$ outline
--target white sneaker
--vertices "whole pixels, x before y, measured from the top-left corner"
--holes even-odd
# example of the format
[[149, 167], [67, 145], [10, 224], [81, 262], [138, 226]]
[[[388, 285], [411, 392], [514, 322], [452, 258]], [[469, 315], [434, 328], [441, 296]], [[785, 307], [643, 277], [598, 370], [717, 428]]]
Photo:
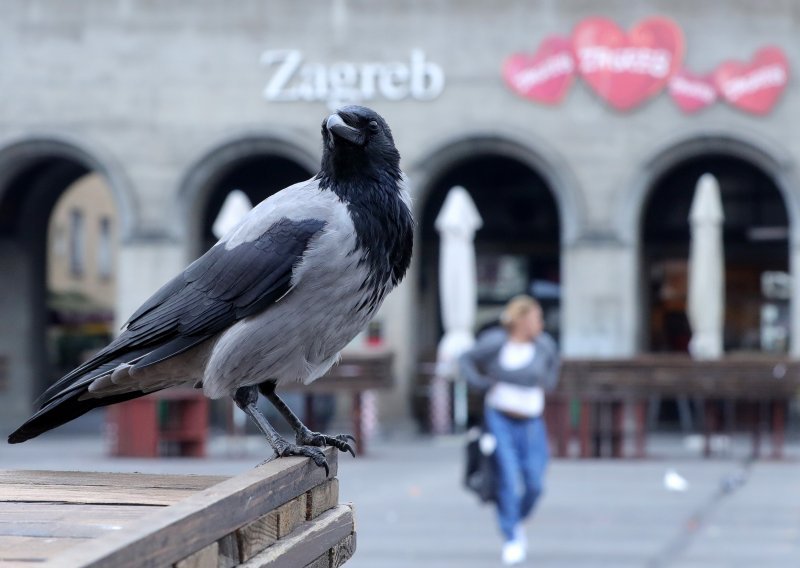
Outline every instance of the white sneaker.
[[524, 527], [520, 522], [514, 529], [514, 541], [518, 542], [522, 547], [523, 551], [527, 552], [528, 545], [527, 538]]
[[525, 551], [521, 543], [516, 540], [512, 540], [505, 543], [502, 550], [502, 561], [503, 565], [509, 566], [522, 563], [525, 559]]

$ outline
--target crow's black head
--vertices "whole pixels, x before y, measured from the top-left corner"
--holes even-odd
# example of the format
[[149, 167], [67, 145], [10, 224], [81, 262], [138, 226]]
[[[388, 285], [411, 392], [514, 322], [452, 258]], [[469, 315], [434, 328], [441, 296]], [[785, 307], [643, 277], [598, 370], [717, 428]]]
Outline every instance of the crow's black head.
[[387, 122], [373, 110], [359, 106], [347, 106], [326, 118], [322, 125], [323, 149], [322, 166], [318, 177], [321, 188], [331, 190], [347, 203], [356, 233], [357, 252], [363, 255], [362, 261], [370, 266], [370, 275], [364, 286], [369, 292], [360, 308], [374, 309], [379, 305], [388, 289], [400, 282], [409, 266], [413, 245], [413, 222], [400, 167], [400, 158]]
[[401, 178], [400, 159], [389, 126], [379, 114], [368, 108], [354, 105], [341, 108], [322, 122], [323, 154], [320, 176], [324, 181], [345, 182], [358, 182], [359, 178], [378, 181], [395, 182]]

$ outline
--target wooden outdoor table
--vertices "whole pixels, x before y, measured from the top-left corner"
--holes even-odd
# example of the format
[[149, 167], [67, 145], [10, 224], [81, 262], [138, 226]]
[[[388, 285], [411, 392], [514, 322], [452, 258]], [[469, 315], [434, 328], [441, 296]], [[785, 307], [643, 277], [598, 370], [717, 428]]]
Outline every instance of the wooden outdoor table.
[[[621, 432], [624, 405], [633, 405], [635, 421], [635, 455], [642, 458], [645, 453], [645, 408], [651, 398], [684, 396], [703, 401], [707, 412], [705, 428], [705, 455], [711, 454], [709, 440], [718, 422], [715, 401], [731, 401], [744, 410], [753, 435], [753, 456], [758, 457], [760, 450], [760, 419], [762, 409], [768, 408], [772, 415], [772, 458], [782, 458], [787, 405], [800, 391], [800, 362], [788, 358], [755, 354], [730, 356], [714, 361], [696, 361], [686, 355], [666, 354], [650, 354], [627, 359], [566, 359], [555, 398], [580, 401], [581, 419], [579, 428], [580, 456], [592, 456], [591, 424], [595, 416], [605, 408], [610, 408], [612, 432]], [[611, 443], [614, 456], [621, 457], [622, 443], [621, 437]]]
[[[318, 430], [313, 419], [313, 394], [333, 394], [344, 393], [352, 396], [351, 418], [353, 426], [353, 434], [356, 439], [356, 452], [360, 455], [365, 454], [367, 449], [367, 438], [365, 425], [364, 396], [369, 391], [390, 389], [394, 384], [392, 369], [394, 355], [392, 351], [377, 347], [366, 349], [349, 351], [343, 354], [341, 361], [324, 376], [308, 385], [297, 385], [287, 384], [280, 387], [281, 391], [301, 392], [305, 395], [306, 405], [306, 425], [313, 430]], [[376, 415], [371, 419], [378, 420]]]
[[337, 451], [326, 450], [331, 476], [305, 458], [281, 458], [231, 478], [207, 476], [33, 471], [0, 471], [0, 567], [42, 566], [56, 568], [84, 567], [135, 568], [144, 566], [184, 568], [251, 567], [296, 567], [327, 568], [338, 567], [351, 557], [356, 547], [352, 507], [338, 504]]

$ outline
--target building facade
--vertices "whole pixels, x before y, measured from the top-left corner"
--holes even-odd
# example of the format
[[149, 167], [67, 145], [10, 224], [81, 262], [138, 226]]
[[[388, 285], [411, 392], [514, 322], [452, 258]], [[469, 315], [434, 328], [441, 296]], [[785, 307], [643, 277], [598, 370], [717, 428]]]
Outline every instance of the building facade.
[[116, 281], [116, 257], [118, 240], [115, 236], [117, 212], [112, 195], [104, 178], [99, 173], [90, 173], [77, 180], [64, 190], [53, 209], [47, 230], [46, 271], [47, 314], [46, 325], [48, 374], [42, 377], [48, 382], [54, 381], [85, 361], [112, 339], [115, 333]]
[[68, 187], [53, 209], [48, 228], [47, 273], [49, 295], [82, 295], [88, 304], [113, 315], [116, 302], [115, 285], [115, 260], [117, 241], [114, 234], [116, 223], [116, 209], [113, 198], [103, 178], [97, 174], [89, 174]]
[[[320, 154], [320, 124], [332, 106], [357, 99], [381, 111], [393, 129], [413, 191], [418, 228], [414, 265], [406, 281], [387, 301], [380, 317], [384, 337], [397, 351], [398, 389], [386, 396], [388, 413], [405, 414], [418, 362], [432, 351], [440, 333], [435, 269], [438, 241], [432, 223], [449, 187], [462, 184], [470, 191], [485, 222], [476, 239], [483, 319], [490, 319], [505, 295], [535, 286], [552, 292], [551, 320], [566, 356], [623, 357], [651, 349], [681, 349], [681, 278], [688, 246], [688, 205], [696, 178], [708, 170], [720, 179], [726, 216], [727, 261], [734, 287], [726, 339], [731, 349], [758, 347], [766, 278], [785, 283], [800, 261], [799, 90], [791, 74], [800, 50], [798, 6], [790, 1], [535, 1], [273, 1], [144, 3], [128, 0], [91, 0], [67, 6], [53, 0], [6, 1], [0, 26], [0, 246], [0, 356], [6, 360], [0, 403], [4, 428], [26, 416], [40, 381], [44, 249], [47, 221], [58, 196], [74, 180], [92, 170], [105, 178], [113, 194], [119, 221], [117, 316], [122, 321], [149, 295], [212, 242], [211, 225], [228, 191], [241, 188], [254, 202], [316, 171]], [[773, 300], [787, 320], [786, 350], [800, 355], [800, 307], [779, 293]], [[682, 107], [703, 102], [703, 78], [713, 73], [716, 81], [738, 81], [704, 109]], [[649, 82], [624, 81], [642, 55], [653, 68]], [[673, 26], [665, 36], [646, 22], [655, 15], [669, 18]], [[665, 54], [669, 77], [690, 71], [682, 84], [667, 83], [658, 54]], [[766, 46], [776, 47], [786, 60], [760, 60]], [[565, 43], [571, 56], [540, 65]], [[612, 47], [635, 49], [605, 60]]]

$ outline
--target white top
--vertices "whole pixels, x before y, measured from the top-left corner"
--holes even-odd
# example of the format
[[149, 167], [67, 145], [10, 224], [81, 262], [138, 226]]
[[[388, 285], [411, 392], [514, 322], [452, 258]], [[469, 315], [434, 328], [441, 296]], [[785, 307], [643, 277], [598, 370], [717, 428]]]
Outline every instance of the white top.
[[502, 347], [499, 354], [499, 359], [500, 365], [503, 369], [511, 371], [525, 367], [533, 361], [536, 352], [536, 348], [534, 342], [527, 342], [523, 343], [508, 341]]
[[[532, 418], [540, 416], [544, 408], [544, 392], [542, 388], [537, 386], [531, 387], [502, 382], [498, 382], [489, 389], [486, 398], [486, 404], [490, 407], [498, 410]], [[500, 350], [499, 357], [500, 366], [506, 370], [514, 370], [522, 368], [530, 364], [536, 356], [536, 348], [533, 342], [522, 343], [507, 341]]]

